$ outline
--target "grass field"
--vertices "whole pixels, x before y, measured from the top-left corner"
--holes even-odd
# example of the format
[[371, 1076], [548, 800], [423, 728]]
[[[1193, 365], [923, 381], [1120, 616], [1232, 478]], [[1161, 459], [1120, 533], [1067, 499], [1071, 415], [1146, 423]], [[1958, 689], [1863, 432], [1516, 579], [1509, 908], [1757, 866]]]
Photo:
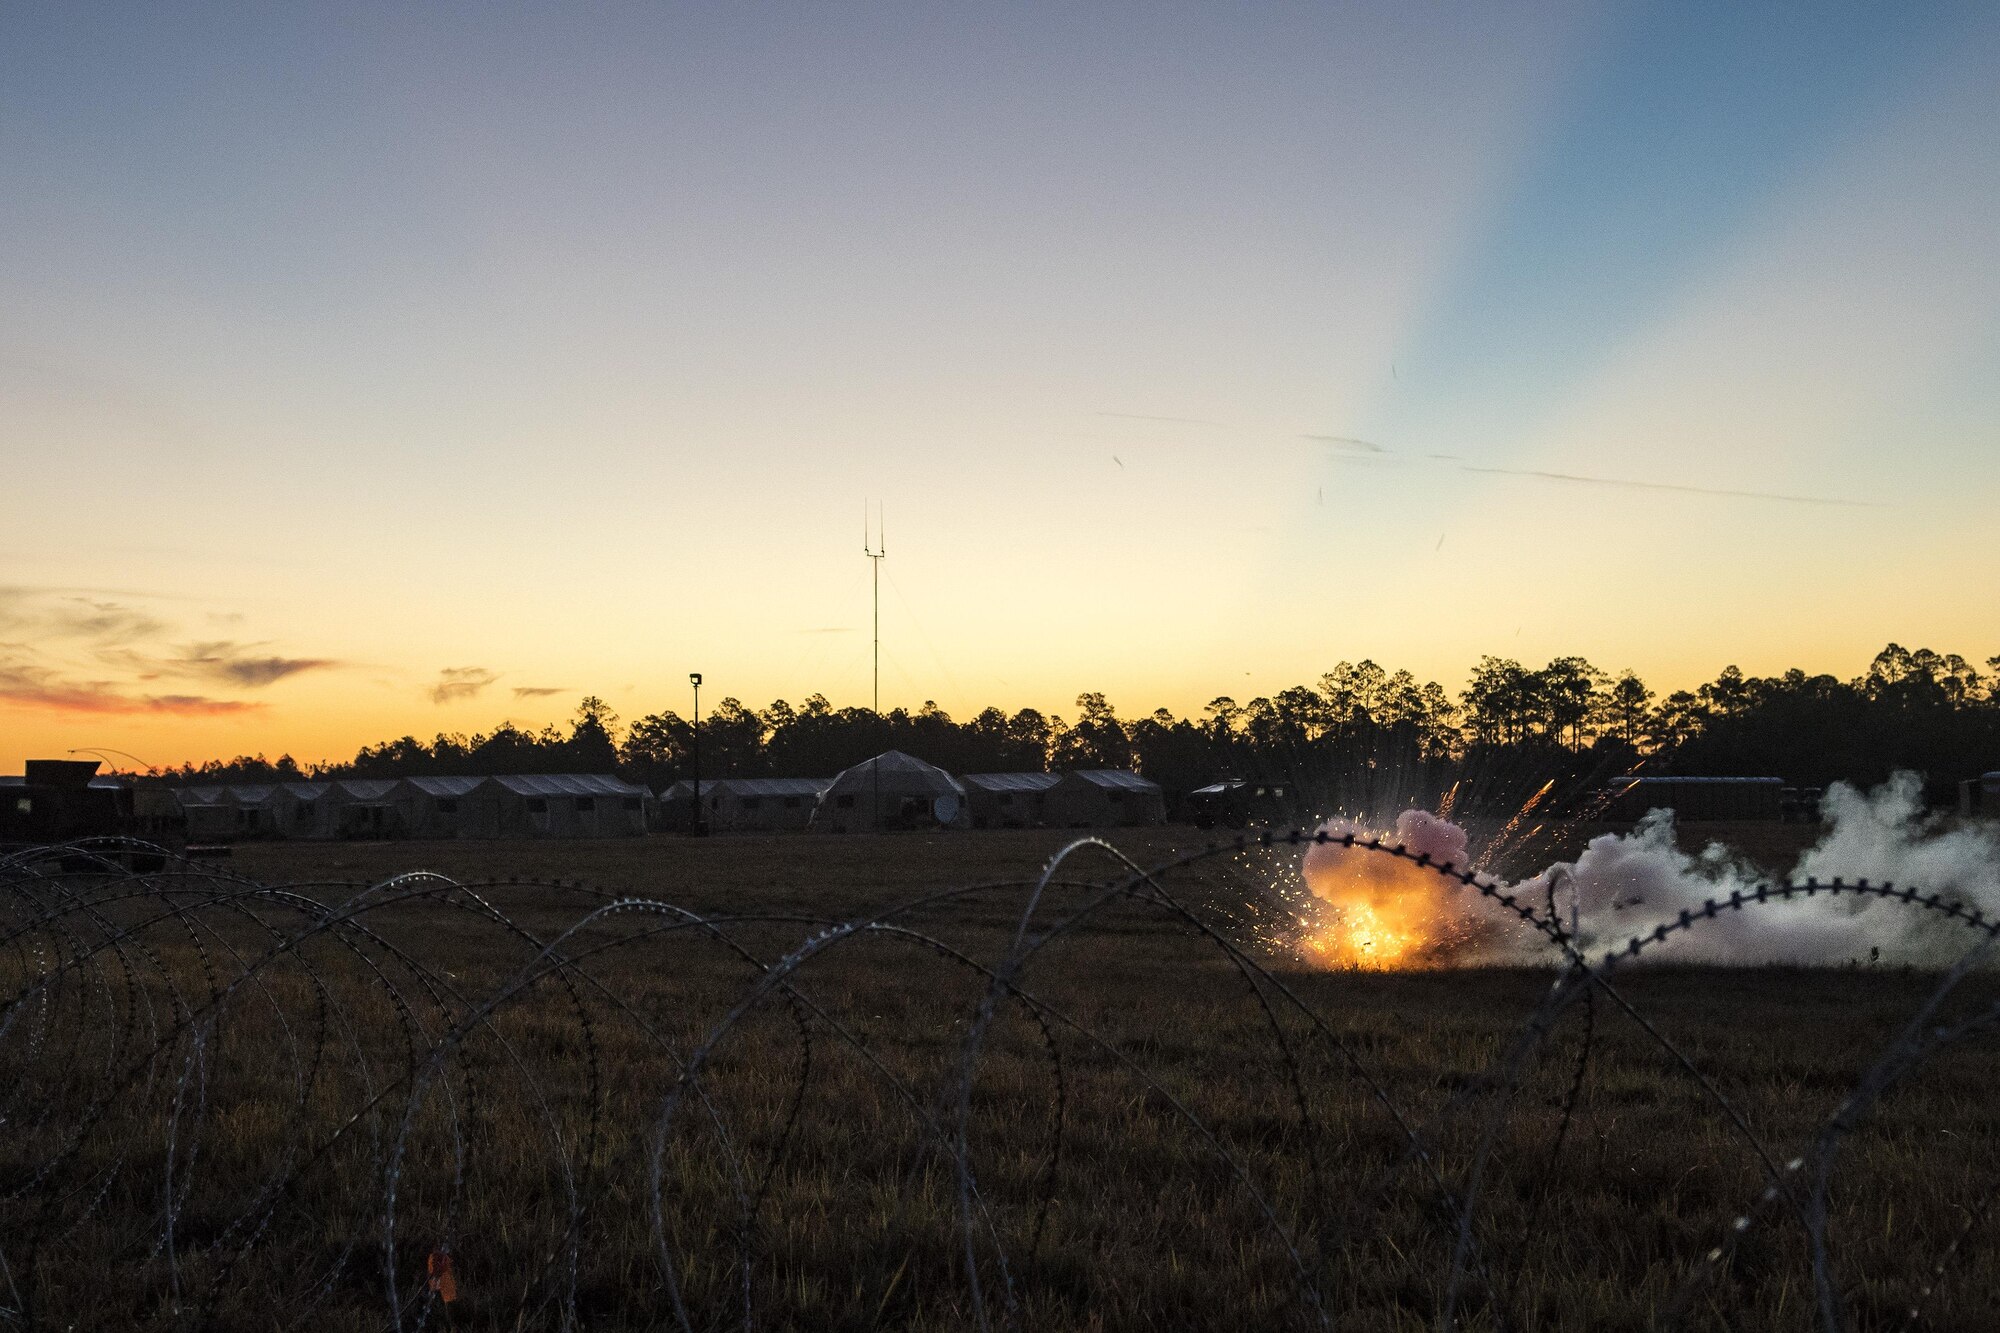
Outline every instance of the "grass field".
[[[757, 1328], [1372, 1329], [1466, 1328], [1821, 1328], [1806, 1227], [1817, 1133], [1936, 986], [1935, 975], [1893, 970], [1638, 968], [1564, 1009], [1532, 1049], [1521, 1036], [1549, 995], [1554, 968], [1387, 974], [1311, 972], [1261, 944], [1250, 901], [1298, 852], [1228, 853], [1173, 872], [1137, 896], [1105, 891], [1124, 871], [1094, 851], [1070, 860], [1031, 919], [1030, 938], [1098, 904], [1028, 957], [969, 1059], [992, 977], [1015, 945], [1031, 879], [1071, 834], [661, 839], [599, 844], [278, 844], [240, 848], [226, 871], [252, 881], [316, 885], [294, 900], [199, 877], [136, 886], [100, 877], [10, 887], [9, 1025], [0, 1039], [0, 1223], [10, 1303], [32, 1327], [324, 1328]], [[1922, 1328], [2000, 1328], [2000, 1239], [1983, 1209], [2000, 1172], [1993, 1042], [1977, 1035], [1927, 1060], [1877, 1104], [1831, 1158], [1825, 1290], [1849, 1328], [1897, 1328], [1943, 1259]], [[1198, 849], [1210, 835], [1167, 828], [1111, 839], [1146, 867]], [[477, 894], [413, 880], [330, 925], [323, 906], [413, 868], [442, 872]], [[1810, 834], [1767, 825], [1745, 851], [1781, 872]], [[824, 925], [894, 910], [930, 890], [992, 886], [893, 913], [876, 931], [826, 937]], [[1984, 974], [1966, 981], [1926, 1022], [1946, 1024], [1996, 998]], [[635, 908], [584, 918], [623, 894], [677, 903], [700, 921]], [[1785, 1188], [1769, 1203], [1764, 1161], [1700, 1081], [1747, 1123]], [[457, 1299], [438, 1302], [425, 1263], [448, 1251]], [[535, 966], [556, 938], [569, 967]]]

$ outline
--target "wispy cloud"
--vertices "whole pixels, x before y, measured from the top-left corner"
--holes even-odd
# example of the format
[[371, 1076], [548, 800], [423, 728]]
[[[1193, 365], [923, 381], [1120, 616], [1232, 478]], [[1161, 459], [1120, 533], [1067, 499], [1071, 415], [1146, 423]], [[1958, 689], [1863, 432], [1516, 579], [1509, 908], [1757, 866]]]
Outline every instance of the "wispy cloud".
[[218, 677], [243, 686], [254, 687], [263, 686], [299, 673], [336, 668], [343, 664], [333, 659], [268, 656], [219, 661], [212, 668]]
[[1100, 411], [1095, 415], [1108, 418], [1165, 423], [1198, 425], [1208, 427], [1218, 427], [1222, 424], [1211, 420], [1199, 419], [1176, 416], [1110, 411]]
[[174, 713], [188, 715], [207, 715], [230, 714], [262, 709], [265, 705], [260, 702], [218, 699], [201, 696], [179, 695], [164, 695], [145, 698], [141, 711]]
[[1572, 484], [1633, 490], [1656, 491], [1826, 507], [1881, 508], [1888, 507], [1878, 502], [1762, 491], [1706, 487], [1686, 484], [1602, 477], [1532, 469], [1514, 469], [1461, 463], [1458, 470], [1469, 473], [1512, 476]]
[[1443, 453], [1409, 455], [1352, 437], [1311, 434], [1301, 438], [1351, 449], [1357, 456], [1333, 458], [1342, 463], [1380, 462], [1393, 464], [1405, 459], [1421, 459], [1444, 464], [1461, 473], [1516, 477], [1545, 482], [1627, 490], [1674, 493], [1698, 496], [1824, 507], [1863, 508], [1888, 508], [1880, 502], [1757, 490], [1714, 487], [1686, 483], [1610, 477], [1536, 469], [1514, 468], [1468, 463], [1459, 455]]
[[0, 665], [0, 703], [46, 712], [93, 715], [166, 714], [188, 716], [210, 716], [240, 713], [261, 708], [262, 704], [187, 694], [135, 695], [123, 692], [108, 681], [69, 681], [41, 669], [13, 664]]
[[[1822, 507], [1859, 508], [1890, 508], [1881, 502], [1748, 489], [1713, 487], [1690, 483], [1609, 477], [1556, 471], [1471, 464], [1456, 454], [1436, 452], [1410, 456], [1363, 438], [1331, 433], [1307, 432], [1295, 438], [1345, 451], [1348, 456], [1334, 456], [1332, 460], [1347, 463], [1370, 461], [1388, 462], [1419, 457], [1451, 466], [1464, 473], [1507, 476], [1564, 484]], [[1211, 426], [1223, 424], [1199, 419], [1104, 411], [1097, 416]]]
[[299, 673], [343, 667], [347, 664], [331, 658], [296, 658], [265, 653], [266, 644], [242, 644], [232, 641], [206, 641], [179, 646], [168, 654], [149, 654], [130, 649], [114, 647], [102, 649], [95, 656], [101, 662], [130, 671], [143, 681], [166, 677], [203, 680], [240, 688], [260, 688]]
[[132, 641], [156, 635], [168, 629], [168, 624], [148, 612], [108, 597], [145, 596], [82, 588], [0, 585], [0, 628], [30, 633], [40, 640], [80, 641], [100, 645]]
[[516, 700], [550, 696], [565, 692], [568, 687], [517, 686], [512, 688], [512, 695]]
[[42, 633], [57, 637], [83, 639], [100, 643], [113, 643], [149, 638], [166, 631], [167, 624], [148, 613], [121, 603], [81, 597], [67, 597], [56, 603], [43, 616]]
[[215, 641], [187, 645], [178, 657], [168, 659], [170, 668], [179, 674], [210, 679], [223, 683], [250, 688], [261, 687], [300, 673], [341, 667], [344, 663], [328, 658], [299, 658], [274, 655], [258, 655], [255, 651], [265, 645], [243, 645], [230, 641]]
[[442, 668], [439, 679], [430, 689], [429, 696], [434, 703], [439, 705], [475, 697], [498, 680], [498, 675], [483, 667]]
[[332, 658], [292, 656], [273, 651], [272, 645], [227, 639], [163, 645], [162, 638], [174, 632], [174, 623], [147, 607], [149, 602], [177, 600], [147, 592], [74, 586], [0, 584], [0, 703], [16, 708], [84, 715], [164, 714], [197, 717], [239, 714], [262, 708], [262, 704], [199, 692], [199, 685], [221, 686], [223, 692], [260, 689], [298, 674], [348, 665]]
[[1385, 454], [1390, 452], [1381, 446], [1359, 438], [1339, 435], [1307, 433], [1299, 437], [1307, 440], [1362, 452], [1377, 454]]

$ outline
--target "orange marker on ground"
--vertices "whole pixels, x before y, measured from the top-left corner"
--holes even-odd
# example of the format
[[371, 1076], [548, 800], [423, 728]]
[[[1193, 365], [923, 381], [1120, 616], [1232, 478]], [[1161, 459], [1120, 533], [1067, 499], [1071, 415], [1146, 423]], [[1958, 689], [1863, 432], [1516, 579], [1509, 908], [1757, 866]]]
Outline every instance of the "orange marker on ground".
[[426, 1261], [428, 1287], [444, 1304], [453, 1302], [458, 1298], [451, 1254], [440, 1246], [432, 1250]]

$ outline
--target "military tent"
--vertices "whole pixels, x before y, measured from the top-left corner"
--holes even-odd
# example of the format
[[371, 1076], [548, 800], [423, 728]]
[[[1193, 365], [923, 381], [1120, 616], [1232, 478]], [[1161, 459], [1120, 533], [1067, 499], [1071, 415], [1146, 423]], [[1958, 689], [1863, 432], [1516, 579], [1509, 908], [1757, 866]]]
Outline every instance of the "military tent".
[[393, 794], [410, 837], [422, 839], [498, 838], [500, 800], [491, 791], [489, 778], [474, 776], [423, 776], [404, 779]]
[[234, 826], [229, 836], [238, 840], [268, 839], [284, 836], [293, 799], [283, 789], [282, 784], [234, 783], [225, 785], [223, 801], [234, 813]]
[[329, 830], [324, 836], [355, 840], [382, 840], [405, 837], [408, 831], [403, 807], [397, 796], [401, 781], [393, 779], [362, 779], [346, 778], [333, 781], [314, 800], [320, 811], [315, 820], [323, 820]]
[[810, 827], [816, 831], [837, 832], [955, 828], [970, 827], [965, 787], [942, 769], [899, 751], [890, 751], [844, 770], [831, 781], [812, 813]]
[[1783, 816], [1784, 779], [1776, 777], [1687, 777], [1670, 775], [1621, 777], [1604, 788], [1603, 818], [1615, 821], [1636, 821], [1655, 808], [1672, 810], [1680, 822], [1779, 820]]
[[1035, 827], [1044, 823], [1044, 804], [1047, 792], [1060, 781], [1059, 775], [1042, 772], [966, 774], [960, 779], [967, 793], [971, 824], [975, 828], [1008, 828]]
[[290, 839], [329, 839], [338, 835], [335, 819], [335, 803], [327, 799], [335, 784], [330, 781], [296, 781], [279, 784], [269, 803], [272, 820], [272, 833]]
[[[681, 779], [660, 792], [654, 807], [654, 825], [661, 830], [685, 833], [691, 831], [693, 820], [694, 782], [690, 779]], [[701, 799], [712, 827], [716, 804], [720, 797], [720, 785], [725, 779], [704, 778], [701, 782]]]
[[802, 830], [807, 828], [820, 795], [833, 780], [822, 778], [734, 778], [702, 783], [712, 830], [720, 832]]
[[173, 794], [181, 809], [187, 840], [192, 843], [211, 843], [233, 838], [236, 827], [236, 811], [228, 801], [226, 789], [220, 785], [174, 788]]
[[1165, 823], [1164, 795], [1160, 786], [1128, 770], [1078, 770], [1065, 773], [1046, 793], [1044, 808], [1046, 823], [1058, 827], [1122, 827]]
[[580, 838], [639, 836], [647, 831], [647, 808], [651, 798], [644, 788], [609, 775], [559, 774], [555, 775], [500, 775], [492, 778], [474, 794], [481, 801], [491, 798], [499, 837]]

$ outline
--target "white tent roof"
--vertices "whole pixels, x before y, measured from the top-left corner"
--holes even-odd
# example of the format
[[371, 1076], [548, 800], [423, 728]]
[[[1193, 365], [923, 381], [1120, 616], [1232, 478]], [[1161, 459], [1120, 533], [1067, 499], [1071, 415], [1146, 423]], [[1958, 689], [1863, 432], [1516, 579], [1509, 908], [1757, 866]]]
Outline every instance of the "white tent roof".
[[1159, 786], [1135, 773], [1127, 770], [1075, 770], [1069, 775], [1103, 788], [1144, 792], [1159, 792]]
[[433, 797], [454, 798], [468, 795], [487, 779], [483, 777], [453, 776], [420, 776], [404, 779], [413, 787], [425, 794]]
[[[805, 797], [816, 798], [832, 784], [832, 778], [704, 778], [700, 781], [704, 800], [725, 795], [733, 797]], [[681, 779], [660, 791], [658, 798], [661, 802], [677, 802], [693, 799], [693, 779]]]
[[649, 796], [645, 788], [608, 775], [590, 774], [559, 774], [555, 775], [497, 775], [492, 780], [517, 795], [538, 797], [617, 796]]
[[966, 774], [961, 779], [966, 786], [993, 792], [1035, 792], [1044, 791], [1056, 785], [1060, 780], [1060, 775], [1043, 772]]
[[[729, 793], [736, 796], [763, 797], [816, 796], [827, 788], [833, 780], [825, 778], [741, 778], [722, 780], [714, 785], [726, 788]], [[710, 785], [705, 779], [703, 785], [705, 793]]]
[[965, 797], [965, 789], [960, 782], [942, 769], [899, 751], [889, 751], [847, 769], [835, 777], [825, 790], [827, 795], [881, 791], [886, 794]]

